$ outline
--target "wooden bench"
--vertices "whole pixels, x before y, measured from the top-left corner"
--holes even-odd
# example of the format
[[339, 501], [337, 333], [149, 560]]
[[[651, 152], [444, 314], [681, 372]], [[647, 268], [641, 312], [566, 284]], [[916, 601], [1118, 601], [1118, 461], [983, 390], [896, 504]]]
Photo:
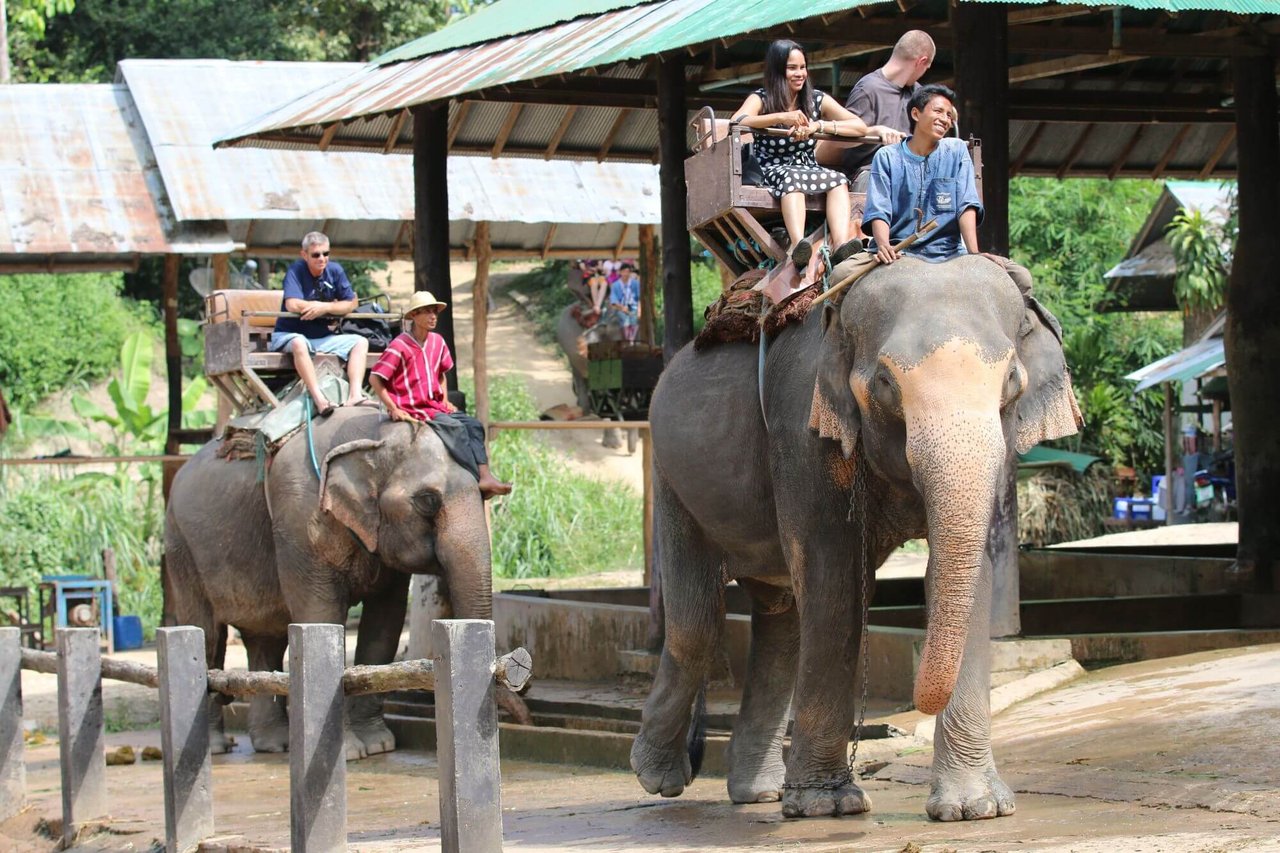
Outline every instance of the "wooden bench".
[[[696, 140], [693, 153], [685, 162], [688, 227], [691, 233], [722, 263], [737, 276], [770, 260], [782, 265], [787, 253], [770, 235], [769, 228], [781, 224], [781, 207], [768, 188], [742, 183], [743, 147], [753, 140], [750, 131], [725, 119], [716, 118], [710, 107], [704, 107], [692, 122]], [[980, 141], [970, 138], [969, 145], [974, 164], [979, 198], [982, 194]], [[851, 193], [851, 220], [860, 223], [865, 207], [865, 193]], [[823, 214], [827, 205], [824, 194], [806, 196], [806, 210]], [[810, 237], [816, 248], [820, 245], [824, 229], [820, 227]], [[823, 133], [814, 137], [820, 139], [840, 139]]]
[[[273, 376], [296, 374], [292, 354], [269, 352], [270, 337], [281, 309], [283, 292], [279, 290], [227, 290], [216, 290], [206, 297], [204, 335], [205, 375], [238, 413], [268, 405], [277, 406], [280, 402], [266, 380]], [[312, 355], [318, 377], [330, 374], [343, 377], [346, 373], [338, 356], [317, 353]], [[382, 353], [368, 353], [368, 366], [374, 364]], [[383, 313], [382, 319], [394, 319]]]

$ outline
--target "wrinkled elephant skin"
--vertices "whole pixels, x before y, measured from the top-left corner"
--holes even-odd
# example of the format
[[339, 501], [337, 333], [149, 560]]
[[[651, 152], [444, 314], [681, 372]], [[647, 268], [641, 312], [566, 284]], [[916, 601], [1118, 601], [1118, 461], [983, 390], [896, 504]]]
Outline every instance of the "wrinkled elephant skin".
[[[460, 618], [491, 618], [491, 566], [488, 535], [481, 497], [474, 476], [455, 464], [430, 426], [391, 422], [369, 409], [343, 409], [314, 424], [315, 473], [304, 432], [287, 442], [269, 465], [264, 484], [257, 482], [257, 462], [217, 459], [217, 441], [204, 446], [175, 476], [166, 517], [166, 555], [178, 621], [203, 628], [209, 665], [222, 666], [219, 635], [229, 624], [240, 630], [252, 670], [281, 670], [289, 622], [345, 623], [350, 606], [363, 603], [355, 656], [356, 664], [384, 664], [394, 659], [404, 623], [410, 573], [436, 573], [444, 579], [453, 612]], [[380, 695], [348, 698], [346, 742], [348, 759], [393, 750], [396, 741], [383, 721]], [[287, 716], [281, 698], [257, 697], [251, 701], [249, 729], [258, 751], [284, 751], [288, 744]], [[219, 706], [214, 706], [214, 751], [226, 750]]]
[[[780, 801], [784, 816], [799, 817], [864, 813], [871, 803], [849, 773], [845, 751], [856, 720], [855, 685], [866, 601], [874, 592], [874, 569], [909, 538], [928, 537], [927, 629], [915, 690], [917, 708], [938, 715], [928, 815], [944, 821], [1012, 814], [1013, 795], [1000, 779], [990, 750], [989, 686], [991, 567], [986, 556], [994, 508], [1018, 452], [1041, 440], [1072, 433], [1079, 424], [1056, 322], [1034, 299], [1024, 298], [1000, 266], [978, 256], [936, 264], [907, 259], [870, 273], [849, 290], [838, 307], [824, 306], [773, 339], [766, 360], [763, 402], [757, 389], [756, 346], [732, 343], [696, 353], [687, 346], [668, 364], [650, 405], [655, 464], [655, 521], [666, 624], [663, 654], [632, 754], [632, 765], [646, 791], [674, 797], [692, 780], [685, 747], [695, 697], [704, 684], [721, 629], [725, 579], [736, 579], [752, 598], [752, 641], [742, 703], [728, 751], [730, 798], [735, 802]], [[782, 747], [789, 717], [795, 718], [785, 765]]]

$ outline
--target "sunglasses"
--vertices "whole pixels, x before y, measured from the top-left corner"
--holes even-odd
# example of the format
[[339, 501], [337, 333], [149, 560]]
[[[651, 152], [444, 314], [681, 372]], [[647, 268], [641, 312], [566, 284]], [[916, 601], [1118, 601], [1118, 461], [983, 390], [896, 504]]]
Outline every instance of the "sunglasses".
[[314, 252], [310, 253], [310, 257], [314, 259], [318, 259], [322, 257], [330, 257], [330, 251], [324, 251], [322, 252]]

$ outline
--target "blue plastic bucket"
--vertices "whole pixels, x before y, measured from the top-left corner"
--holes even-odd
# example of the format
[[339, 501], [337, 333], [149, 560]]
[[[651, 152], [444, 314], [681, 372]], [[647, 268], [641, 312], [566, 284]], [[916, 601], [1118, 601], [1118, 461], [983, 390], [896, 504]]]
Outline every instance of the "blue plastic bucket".
[[136, 615], [126, 615], [113, 617], [113, 629], [114, 651], [123, 651], [141, 648], [143, 642], [143, 630], [140, 617]]

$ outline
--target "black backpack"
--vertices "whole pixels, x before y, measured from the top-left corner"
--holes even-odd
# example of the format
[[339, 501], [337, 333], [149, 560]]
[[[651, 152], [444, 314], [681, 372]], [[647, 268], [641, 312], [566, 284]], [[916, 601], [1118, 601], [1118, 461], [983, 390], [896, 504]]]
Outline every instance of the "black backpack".
[[[342, 334], [355, 334], [368, 339], [370, 352], [382, 352], [388, 347], [395, 336], [391, 328], [389, 320], [375, 319], [351, 319], [343, 318], [339, 325], [338, 332]], [[361, 313], [386, 313], [379, 305], [375, 304], [362, 305], [357, 309]]]

